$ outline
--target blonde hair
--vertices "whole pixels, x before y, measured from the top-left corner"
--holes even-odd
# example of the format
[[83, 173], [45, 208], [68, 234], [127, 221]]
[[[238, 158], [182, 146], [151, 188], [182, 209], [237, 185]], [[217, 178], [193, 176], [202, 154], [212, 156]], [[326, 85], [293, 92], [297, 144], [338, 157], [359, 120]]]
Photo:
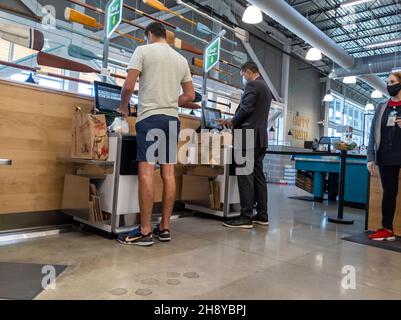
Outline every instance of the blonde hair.
[[400, 83], [401, 83], [401, 72], [394, 72], [390, 74], [392, 75], [390, 76], [393, 76], [397, 78]]

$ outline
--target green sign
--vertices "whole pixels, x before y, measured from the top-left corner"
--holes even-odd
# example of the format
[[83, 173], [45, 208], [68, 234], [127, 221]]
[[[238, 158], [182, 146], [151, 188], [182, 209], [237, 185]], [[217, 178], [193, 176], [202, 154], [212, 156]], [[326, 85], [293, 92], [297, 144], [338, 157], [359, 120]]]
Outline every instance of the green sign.
[[218, 37], [206, 48], [205, 53], [204, 63], [204, 67], [205, 73], [209, 71], [218, 63], [220, 59], [221, 39], [222, 38]]
[[110, 37], [117, 28], [121, 22], [122, 18], [123, 0], [111, 0], [108, 4], [106, 9], [107, 15], [107, 23], [106, 28], [107, 38], [111, 38]]

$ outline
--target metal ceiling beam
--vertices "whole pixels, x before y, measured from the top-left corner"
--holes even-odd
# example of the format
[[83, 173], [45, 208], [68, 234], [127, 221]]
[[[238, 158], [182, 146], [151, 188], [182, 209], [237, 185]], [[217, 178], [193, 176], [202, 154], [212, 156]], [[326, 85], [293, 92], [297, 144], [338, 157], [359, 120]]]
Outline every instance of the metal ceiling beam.
[[[338, 29], [338, 23], [333, 21], [335, 20], [333, 19], [334, 20], [329, 20], [335, 25], [333, 25], [329, 27], [324, 27], [320, 28], [320, 30], [326, 33], [330, 32], [330, 31]], [[372, 18], [363, 18], [365, 19], [356, 20], [355, 22], [348, 24], [341, 25], [343, 26], [343, 27], [348, 25], [359, 24], [369, 22], [373, 21], [372, 20]], [[390, 17], [390, 16], [394, 16], [394, 13], [386, 13], [374, 19], [375, 20], [377, 20]], [[315, 23], [319, 28], [319, 26], [321, 22], [319, 21]], [[303, 43], [304, 42], [298, 42], [293, 45], [299, 45]], [[347, 32], [343, 35], [347, 35], [352, 33]], [[340, 35], [336, 35], [335, 37], [342, 36]], [[330, 37], [333, 39], [334, 39], [334, 37]], [[377, 28], [381, 28], [379, 27], [374, 27]], [[364, 28], [363, 31], [365, 31]]]
[[[249, 2], [257, 6], [266, 14], [281, 24], [289, 30], [315, 47], [319, 49], [327, 56], [336, 63], [345, 68], [352, 68], [356, 60], [342, 48], [295, 9], [285, 2], [281, 0], [271, 0], [267, 1], [259, 0], [249, 0]], [[386, 86], [383, 80], [375, 76], [364, 76], [359, 78], [374, 88], [379, 90], [384, 93], [386, 92]]]
[[[138, 30], [138, 28], [134, 26], [124, 23], [123, 22], [120, 26], [119, 30], [123, 33], [130, 33]], [[162, 15], [161, 16], [159, 11], [154, 12], [156, 13], [151, 14], [151, 15], [163, 20], [168, 20], [176, 17], [175, 15], [168, 13], [162, 13]], [[187, 8], [180, 5], [171, 8], [171, 11], [172, 10], [179, 14], [184, 14], [190, 11], [191, 10]], [[145, 17], [143, 17], [136, 19], [132, 20], [133, 22], [146, 25], [146, 23], [150, 21], [150, 19]], [[111, 36], [111, 39], [120, 37], [122, 35], [115, 33]], [[202, 2], [202, 4], [206, 4], [210, 3], [210, 0], [207, 0]], [[99, 35], [103, 34], [103, 30], [99, 30], [101, 31], [95, 32]]]
[[23, 4], [31, 11], [36, 15], [38, 16], [42, 16], [42, 10], [43, 6], [36, 0], [21, 0], [19, 1]]
[[[348, 17], [356, 15], [363, 13], [370, 12], [373, 10], [378, 10], [389, 7], [397, 5], [394, 1], [393, 3], [379, 6], [377, 7], [369, 7], [368, 9], [355, 12], [350, 12], [341, 16], [333, 17], [339, 19]], [[318, 14], [319, 14], [324, 11], [327, 12], [332, 11], [336, 11], [341, 8], [340, 4], [334, 6], [322, 7], [318, 9], [310, 11], [307, 12], [308, 16], [312, 16]], [[331, 20], [330, 17], [329, 19], [325, 19], [318, 22], [327, 22]]]
[[[370, 17], [362, 18], [354, 20], [353, 22], [348, 24], [344, 24], [344, 26], [356, 24], [366, 23], [367, 22], [371, 22], [374, 20], [378, 20], [390, 17], [391, 16], [396, 16], [396, 13], [394, 12], [390, 13], [386, 12], [375, 16], [374, 18]], [[324, 27], [320, 29], [325, 32], [327, 31], [331, 31], [331, 30], [336, 28], [335, 26], [332, 26], [328, 27]], [[316, 23], [320, 24], [323, 23], [328, 21], [317, 21]], [[332, 18], [335, 19], [341, 19], [341, 17], [336, 17], [338, 18]]]
[[[395, 27], [393, 23], [391, 24], [389, 24], [381, 26], [376, 26], [372, 28], [363, 28], [359, 29], [361, 27], [359, 26], [358, 26], [358, 30], [348, 32], [348, 35], [351, 35], [360, 36], [357, 34], [370, 32], [372, 33], [375, 35], [377, 35], [373, 32], [378, 30], [379, 29]], [[338, 38], [346, 35], [344, 34], [335, 34], [337, 35], [332, 35], [331, 37], [334, 41], [337, 37]], [[385, 32], [397, 32], [394, 30], [390, 30], [392, 29], [388, 30]], [[400, 30], [398, 26], [395, 26], [396, 27], [398, 32], [400, 32]]]
[[397, 55], [397, 53], [392, 53], [388, 54], [374, 56], [370, 56], [356, 59], [355, 67], [351, 69], [346, 69], [336, 66], [333, 69], [333, 71], [330, 75], [331, 78], [341, 78], [349, 76], [357, 76], [369, 74], [380, 74], [389, 72], [395, 67], [401, 67], [401, 56]]
[[[380, 37], [386, 35], [391, 35], [396, 33], [398, 34], [401, 32], [398, 30], [396, 31], [389, 31], [382, 33], [372, 34], [365, 36], [360, 37], [348, 40], [337, 41], [336, 40], [337, 44], [342, 44], [352, 42], [356, 42], [357, 40], [372, 39], [372, 43], [376, 42], [377, 41], [373, 41], [375, 37]], [[389, 40], [391, 39], [382, 39], [378, 41], [382, 41]], [[399, 44], [397, 44], [393, 46], [399, 46]]]
[[[371, 9], [355, 12], [350, 12], [346, 14], [342, 15], [339, 15], [330, 19], [325, 19], [317, 21], [315, 22], [318, 23], [323, 23], [332, 21], [334, 19], [340, 19], [349, 18], [349, 19], [353, 16], [362, 15], [360, 14], [368, 12], [372, 13], [373, 10], [379, 10], [388, 7], [397, 5], [394, 2], [393, 4], [389, 4], [374, 8], [369, 8]], [[365, 19], [372, 20], [372, 17], [370, 17], [368, 18]], [[380, 16], [376, 16], [378, 17], [374, 19], [380, 19]], [[321, 9], [324, 10], [324, 8]], [[391, 14], [394, 15], [394, 13]]]
[[312, 1], [310, 0], [305, 0], [307, 1], [298, 2], [300, 3], [290, 4], [295, 8], [299, 7], [312, 3]]

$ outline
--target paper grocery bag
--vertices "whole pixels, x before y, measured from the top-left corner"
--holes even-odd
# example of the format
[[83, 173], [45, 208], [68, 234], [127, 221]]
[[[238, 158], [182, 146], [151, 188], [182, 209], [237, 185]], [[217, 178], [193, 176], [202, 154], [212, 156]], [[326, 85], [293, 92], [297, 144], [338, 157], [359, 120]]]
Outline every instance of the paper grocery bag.
[[107, 160], [109, 152], [109, 145], [105, 115], [96, 115], [83, 113], [81, 109], [78, 107], [72, 121], [72, 142], [71, 157], [76, 159], [99, 160]]

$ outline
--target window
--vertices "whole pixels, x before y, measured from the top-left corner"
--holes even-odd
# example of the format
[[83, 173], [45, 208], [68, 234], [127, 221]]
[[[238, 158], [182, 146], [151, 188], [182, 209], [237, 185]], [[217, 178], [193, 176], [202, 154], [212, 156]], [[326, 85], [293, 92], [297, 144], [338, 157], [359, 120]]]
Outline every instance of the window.
[[366, 127], [365, 134], [365, 145], [368, 145], [370, 136], [372, 122], [373, 120], [373, 114], [368, 114], [366, 117], [366, 124], [365, 122]]
[[99, 81], [99, 76], [95, 74], [89, 73], [88, 74], [84, 73], [80, 73], [80, 77], [79, 75], [80, 80], [88, 81], [92, 83], [91, 84], [84, 83], [79, 83], [78, 88], [78, 93], [81, 94], [85, 95], [94, 96], [94, 91], [93, 84], [92, 84], [95, 81]]
[[[116, 67], [113, 71], [113, 73], [126, 77], [127, 76], [127, 72], [124, 70], [117, 68]], [[124, 79], [116, 78], [115, 79], [117, 85], [122, 87], [123, 86], [125, 81]]]
[[33, 56], [36, 52], [34, 50], [30, 49], [14, 44], [13, 46], [12, 55], [12, 61], [16, 61], [24, 59], [31, 60], [33, 64], [35, 59], [34, 60]]
[[9, 61], [10, 47], [10, 42], [0, 39], [0, 60], [7, 61], [7, 62]]
[[331, 103], [330, 101], [329, 110], [329, 119], [330, 121], [338, 124], [342, 124], [343, 122], [342, 101], [340, 97], [335, 96], [333, 101]]
[[346, 138], [341, 134], [337, 133], [336, 127], [341, 126], [349, 126], [353, 128], [353, 134], [352, 138], [356, 143], [360, 145], [363, 143], [365, 112], [363, 107], [349, 100], [345, 99], [345, 103], [343, 98], [338, 95], [333, 95], [334, 99], [329, 105], [329, 127], [328, 132], [329, 136]]

